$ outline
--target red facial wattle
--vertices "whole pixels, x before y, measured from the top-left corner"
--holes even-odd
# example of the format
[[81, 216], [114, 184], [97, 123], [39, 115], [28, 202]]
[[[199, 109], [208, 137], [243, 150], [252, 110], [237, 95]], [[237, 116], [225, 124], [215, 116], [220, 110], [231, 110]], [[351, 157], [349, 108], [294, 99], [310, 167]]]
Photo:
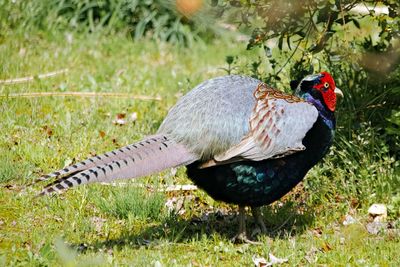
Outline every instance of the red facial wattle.
[[[323, 75], [320, 79], [320, 83], [314, 86], [314, 88], [318, 89], [321, 93], [325, 104], [330, 111], [335, 111], [336, 105], [336, 95], [334, 91], [336, 87], [335, 83], [332, 77], [329, 73], [325, 72], [320, 73]], [[326, 84], [329, 84], [328, 88], [325, 87]]]
[[322, 93], [323, 98], [326, 105], [329, 110], [333, 112], [334, 110], [335, 112], [336, 102], [336, 93], [335, 95], [334, 90], [329, 90], [327, 91]]

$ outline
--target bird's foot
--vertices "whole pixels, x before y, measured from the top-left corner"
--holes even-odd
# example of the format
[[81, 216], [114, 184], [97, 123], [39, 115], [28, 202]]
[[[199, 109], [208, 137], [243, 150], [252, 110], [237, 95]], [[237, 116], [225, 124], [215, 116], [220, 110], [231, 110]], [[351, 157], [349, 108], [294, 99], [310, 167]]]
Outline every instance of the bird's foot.
[[253, 241], [247, 238], [246, 233], [238, 233], [238, 234], [234, 236], [231, 240], [232, 243], [239, 244], [246, 244], [257, 245], [261, 245], [262, 243], [257, 241]]
[[260, 245], [262, 243], [254, 241], [253, 241], [247, 238], [246, 231], [246, 220], [245, 209], [243, 206], [239, 206], [239, 214], [238, 218], [239, 224], [239, 229], [238, 234], [233, 237], [232, 240], [233, 243], [244, 243], [256, 245]]
[[265, 225], [263, 216], [262, 216], [260, 208], [256, 207], [258, 208], [252, 208], [252, 213], [255, 220], [256, 225], [259, 229], [259, 230], [262, 234], [266, 234], [268, 231], [266, 225]]
[[252, 233], [252, 236], [257, 235], [263, 235], [268, 234], [268, 230], [264, 222], [263, 221], [257, 222], [256, 220], [255, 225], [255, 227]]

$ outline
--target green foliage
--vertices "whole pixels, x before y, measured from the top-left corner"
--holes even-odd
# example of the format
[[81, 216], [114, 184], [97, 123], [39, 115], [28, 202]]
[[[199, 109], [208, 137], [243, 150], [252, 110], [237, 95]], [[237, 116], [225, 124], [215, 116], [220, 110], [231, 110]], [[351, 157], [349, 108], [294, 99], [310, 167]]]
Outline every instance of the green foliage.
[[388, 203], [390, 217], [395, 220], [400, 216], [400, 163], [400, 89], [400, 1], [381, 1], [378, 6], [377, 1], [332, 1], [314, 0], [308, 1], [264, 0], [262, 1], [218, 1], [222, 12], [236, 13], [243, 29], [253, 32], [246, 49], [258, 51], [260, 58], [247, 60], [237, 56], [230, 56], [226, 61], [228, 67], [224, 70], [231, 73], [244, 73], [263, 80], [281, 89], [287, 88], [290, 80], [299, 80], [308, 74], [325, 70], [331, 72], [338, 86], [344, 92], [345, 98], [339, 100], [337, 113], [338, 125], [334, 146], [321, 167], [312, 170], [305, 183], [306, 191], [311, 193], [308, 202], [311, 207], [324, 206], [328, 203], [347, 202], [343, 207], [345, 213], [349, 208], [364, 209], [373, 203]]
[[92, 32], [104, 31], [108, 32], [123, 31], [128, 32], [135, 40], [148, 36], [156, 39], [173, 43], [184, 44], [190, 44], [202, 37], [210, 36], [208, 33], [213, 33], [214, 25], [205, 23], [209, 17], [203, 13], [189, 19], [180, 14], [176, 9], [174, 1], [166, 0], [119, 0], [115, 1], [105, 0], [88, 0], [84, 1], [74, 0], [39, 1], [25, 1], [17, 0], [12, 2], [4, 0], [0, 2], [0, 29], [17, 30], [25, 31], [39, 29], [46, 31], [62, 30]]
[[165, 208], [165, 195], [161, 193], [148, 193], [144, 188], [125, 187], [120, 188], [113, 188], [113, 190], [108, 191], [106, 196], [97, 194], [93, 198], [95, 205], [100, 208], [101, 211], [109, 214], [118, 218], [125, 219], [131, 217], [141, 220], [158, 220], [165, 219], [167, 215]]
[[[221, 12], [232, 9], [237, 9], [240, 16], [240, 23], [253, 29], [252, 38], [249, 40], [248, 49], [258, 46], [268, 49], [267, 41], [273, 39], [277, 41], [277, 46], [281, 51], [286, 43], [288, 49], [296, 48], [292, 44], [300, 45], [304, 48], [304, 52], [315, 54], [327, 49], [330, 51], [339, 51], [337, 44], [341, 42], [347, 42], [347, 40], [332, 40], [333, 37], [342, 31], [342, 27], [351, 24], [357, 29], [361, 29], [362, 25], [361, 20], [365, 18], [371, 18], [380, 30], [378, 43], [371, 37], [363, 42], [366, 49], [372, 48], [376, 51], [385, 51], [389, 48], [393, 48], [391, 44], [394, 38], [398, 38], [400, 33], [399, 30], [400, 24], [398, 14], [400, 4], [396, 1], [382, 1], [382, 5], [377, 6], [377, 1], [351, 1], [319, 0], [300, 1], [280, 0], [264, 0], [262, 1], [220, 1]], [[375, 7], [386, 7], [389, 13], [376, 13]], [[364, 11], [355, 10], [355, 8], [365, 7]]]
[[[343, 135], [337, 136], [336, 144], [334, 145], [323, 166], [313, 176], [306, 180], [306, 187], [312, 192], [317, 193], [312, 198], [323, 199], [316, 203], [333, 202], [341, 198], [346, 200], [348, 205], [357, 208], [367, 207], [374, 203], [390, 203], [397, 206], [395, 198], [399, 192], [400, 184], [400, 165], [393, 155], [389, 154], [389, 147], [381, 137], [370, 124], [362, 123], [357, 131], [352, 133], [352, 137], [348, 138]], [[395, 219], [400, 215], [400, 210], [392, 209], [392, 218]]]
[[[0, 183], [4, 183], [10, 181], [16, 177], [25, 177], [29, 175], [30, 171], [28, 171], [30, 166], [26, 163], [19, 163], [15, 160], [15, 156], [11, 155], [11, 153], [4, 153], [1, 158], [0, 161], [1, 166], [0, 179]], [[15, 168], [16, 163], [20, 167], [16, 168]]]
[[395, 145], [400, 143], [400, 133], [399, 135], [400, 129], [400, 110], [392, 110], [392, 114], [387, 118], [388, 124], [385, 129], [387, 134], [390, 136], [392, 136], [394, 145], [393, 149], [398, 153], [400, 148], [400, 147], [399, 147]]
[[[370, 122], [370, 126], [377, 132], [392, 155], [399, 159], [400, 135], [397, 118], [400, 102], [400, 1], [359, 1], [332, 1], [322, 0], [300, 1], [278, 0], [265, 0], [261, 1], [217, 1], [222, 12], [237, 12], [242, 27], [253, 31], [246, 49], [258, 49], [264, 52], [260, 59], [247, 64], [245, 72], [280, 88], [285, 88], [290, 80], [299, 80], [307, 74], [326, 70], [332, 73], [338, 85], [345, 94], [345, 98], [339, 105], [338, 115], [339, 119], [339, 135], [343, 134], [347, 140], [360, 131], [360, 124]], [[244, 71], [239, 67], [229, 64], [229, 69], [238, 72]]]

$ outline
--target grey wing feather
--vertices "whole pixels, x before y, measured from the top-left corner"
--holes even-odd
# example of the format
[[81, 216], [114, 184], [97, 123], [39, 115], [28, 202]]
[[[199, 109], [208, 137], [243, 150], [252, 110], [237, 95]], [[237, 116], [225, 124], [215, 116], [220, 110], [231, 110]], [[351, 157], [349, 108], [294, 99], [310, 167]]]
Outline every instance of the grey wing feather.
[[192, 152], [197, 155], [203, 160], [211, 159], [215, 155], [220, 154], [239, 142], [246, 135], [249, 130], [249, 120], [256, 101], [253, 94], [258, 85], [261, 81], [249, 77], [234, 75], [229, 75], [208, 80], [199, 85], [180, 99], [176, 105], [171, 109], [157, 133], [166, 134], [178, 142], [183, 144]]

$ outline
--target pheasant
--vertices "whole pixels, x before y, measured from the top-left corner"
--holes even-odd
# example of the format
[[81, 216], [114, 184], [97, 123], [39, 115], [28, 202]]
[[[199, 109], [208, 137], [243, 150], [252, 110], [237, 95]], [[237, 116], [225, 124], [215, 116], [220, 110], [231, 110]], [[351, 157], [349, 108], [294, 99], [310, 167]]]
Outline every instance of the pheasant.
[[252, 242], [246, 237], [245, 214], [245, 206], [250, 206], [256, 222], [262, 230], [267, 231], [262, 219], [260, 207], [274, 202], [287, 193], [301, 181], [309, 170], [324, 157], [332, 143], [335, 129], [335, 119], [336, 95], [343, 95], [328, 72], [323, 72], [318, 74], [306, 76], [298, 85], [293, 96], [272, 88], [259, 80], [250, 77], [235, 75], [222, 76], [205, 81], [183, 96], [169, 112], [156, 134], [145, 138], [139, 142], [88, 159], [41, 177], [37, 181], [56, 179], [44, 188], [40, 195], [44, 195], [65, 190], [78, 185], [96, 182], [108, 182], [118, 179], [134, 178], [152, 174], [168, 168], [186, 165], [188, 177], [214, 199], [239, 205], [239, 231], [234, 240]]

